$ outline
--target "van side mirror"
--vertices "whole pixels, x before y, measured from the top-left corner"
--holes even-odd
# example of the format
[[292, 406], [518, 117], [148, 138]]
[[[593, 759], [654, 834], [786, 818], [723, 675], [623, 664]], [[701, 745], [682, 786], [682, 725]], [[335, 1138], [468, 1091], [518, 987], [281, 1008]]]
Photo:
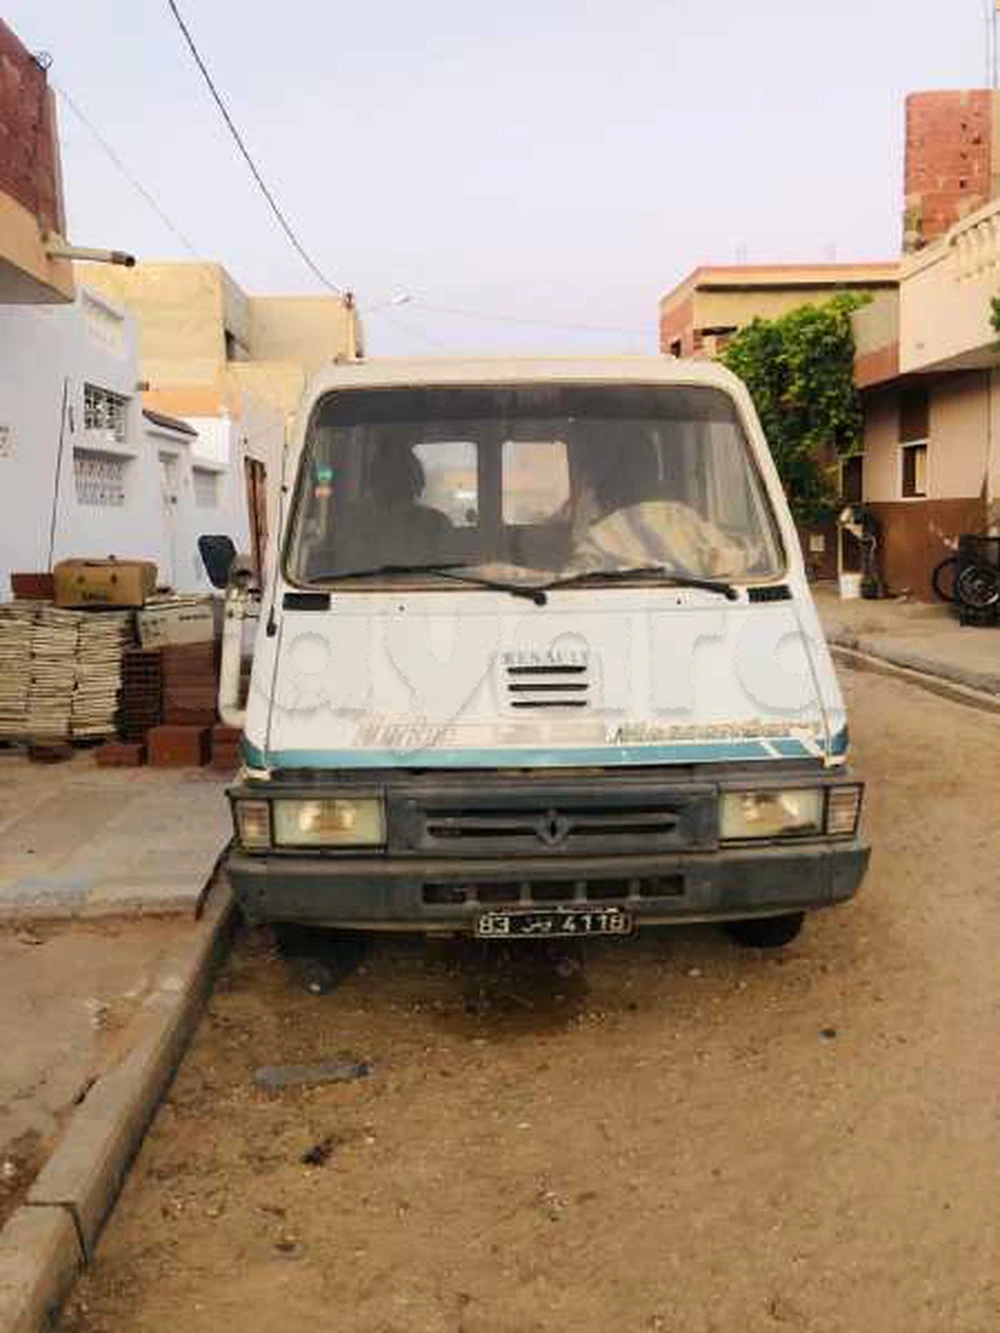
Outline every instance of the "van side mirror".
[[219, 590], [227, 587], [231, 568], [237, 557], [236, 545], [228, 535], [218, 535], [203, 535], [198, 538], [198, 549], [209, 579], [213, 586]]

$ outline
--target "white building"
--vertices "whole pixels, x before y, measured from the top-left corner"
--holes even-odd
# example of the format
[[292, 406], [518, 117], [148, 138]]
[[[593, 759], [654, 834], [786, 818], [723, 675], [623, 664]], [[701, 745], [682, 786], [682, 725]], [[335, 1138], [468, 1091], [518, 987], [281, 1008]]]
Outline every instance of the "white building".
[[134, 319], [97, 292], [84, 287], [71, 306], [0, 306], [0, 600], [10, 595], [10, 573], [44, 571], [63, 558], [145, 558], [157, 562], [160, 583], [181, 592], [208, 591], [210, 586], [197, 550], [198, 535], [226, 532], [242, 552], [250, 548], [245, 459], [251, 455], [246, 424], [222, 419], [188, 422], [143, 409], [139, 373], [138, 337]]

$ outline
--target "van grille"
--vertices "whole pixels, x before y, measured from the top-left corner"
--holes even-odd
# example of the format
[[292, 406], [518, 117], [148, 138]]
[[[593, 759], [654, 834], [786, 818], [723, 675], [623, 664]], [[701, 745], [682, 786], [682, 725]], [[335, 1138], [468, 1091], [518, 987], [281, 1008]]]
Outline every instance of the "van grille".
[[402, 851], [461, 856], [551, 855], [644, 853], [712, 847], [716, 841], [716, 795], [713, 787], [691, 786], [681, 790], [633, 793], [550, 791], [536, 797], [522, 791], [500, 800], [487, 794], [431, 794], [403, 799], [394, 818], [395, 844]]

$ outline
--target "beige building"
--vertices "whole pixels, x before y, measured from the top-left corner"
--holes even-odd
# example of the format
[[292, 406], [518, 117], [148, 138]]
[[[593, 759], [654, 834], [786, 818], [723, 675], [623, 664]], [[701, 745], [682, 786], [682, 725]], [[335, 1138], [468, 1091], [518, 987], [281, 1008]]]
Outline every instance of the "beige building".
[[352, 299], [333, 296], [249, 296], [217, 262], [141, 263], [127, 270], [88, 264], [77, 265], [79, 281], [101, 291], [135, 316], [140, 328], [140, 353], [145, 406], [192, 421], [202, 440], [213, 440], [222, 463], [239, 453], [244, 454], [253, 554], [261, 562], [268, 532], [275, 522], [282, 453], [288, 426], [310, 375], [328, 361], [361, 355], [360, 323]]
[[902, 260], [897, 307], [891, 319], [877, 320], [866, 310], [856, 315], [857, 379], [865, 400], [865, 449], [859, 462], [862, 496], [883, 527], [883, 572], [891, 591], [910, 591], [924, 599], [933, 596], [929, 581], [934, 565], [952, 553], [960, 534], [997, 531], [1000, 521], [1000, 353], [990, 317], [992, 300], [1000, 291], [1000, 200], [996, 200], [954, 224], [940, 239]]
[[357, 312], [351, 299], [334, 296], [250, 296], [242, 290], [219, 263], [143, 263], [125, 271], [87, 264], [77, 266], [81, 282], [101, 290], [136, 316], [141, 329], [141, 365], [150, 397], [183, 389], [215, 391], [220, 398], [237, 400], [245, 392], [286, 413], [294, 411], [308, 376], [328, 361], [341, 357], [351, 358], [360, 352]]
[[731, 335], [755, 318], [775, 319], [802, 305], [819, 303], [845, 291], [869, 294], [874, 304], [892, 304], [898, 278], [898, 263], [859, 264], [700, 266], [661, 299], [659, 308], [660, 350], [667, 354], [686, 357], [719, 355]]

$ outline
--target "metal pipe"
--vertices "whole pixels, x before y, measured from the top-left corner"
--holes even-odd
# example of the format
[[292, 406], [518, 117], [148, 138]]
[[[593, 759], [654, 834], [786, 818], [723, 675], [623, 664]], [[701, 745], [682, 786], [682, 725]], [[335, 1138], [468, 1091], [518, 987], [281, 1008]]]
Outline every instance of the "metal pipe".
[[237, 587], [230, 587], [225, 599], [218, 699], [219, 713], [225, 725], [242, 731], [246, 718], [246, 708], [240, 704], [243, 630], [248, 600], [248, 591]]
[[48, 258], [103, 263], [131, 268], [136, 264], [135, 256], [122, 251], [72, 246], [54, 234], [45, 238], [45, 251]]

